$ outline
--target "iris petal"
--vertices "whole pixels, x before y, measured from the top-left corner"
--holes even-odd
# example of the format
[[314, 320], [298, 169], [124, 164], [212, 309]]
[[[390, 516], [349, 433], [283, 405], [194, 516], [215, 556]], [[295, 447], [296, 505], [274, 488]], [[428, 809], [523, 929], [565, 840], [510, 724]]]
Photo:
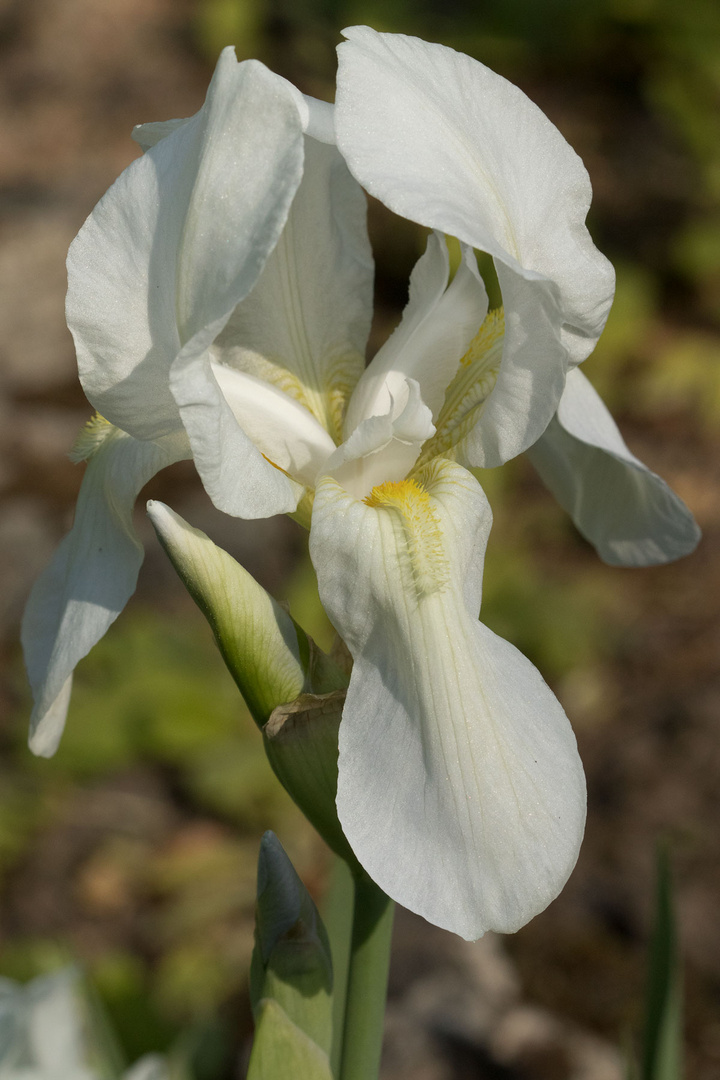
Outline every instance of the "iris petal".
[[73, 528], [60, 544], [52, 560], [33, 587], [23, 618], [22, 639], [28, 673], [35, 701], [31, 722], [30, 746], [36, 754], [51, 756], [57, 747], [64, 726], [73, 669], [104, 634], [133, 594], [144, 551], [132, 524], [133, 507], [139, 491], [150, 478], [167, 464], [191, 456], [185, 435], [168, 436], [156, 443], [139, 441], [108, 425], [89, 461], [79, 495]]
[[391, 897], [438, 925], [473, 940], [489, 929], [508, 932], [523, 925], [558, 895], [576, 860], [584, 827], [586, 787], [573, 733], [560, 704], [525, 656], [477, 621], [484, 551], [492, 516], [478, 482], [459, 465], [439, 461], [412, 480], [378, 486], [363, 503], [352, 498], [330, 477], [319, 482], [314, 505], [310, 544], [323, 604], [353, 656], [354, 665], [340, 730], [338, 813], [347, 838], [367, 872]]
[[658, 564], [682, 557], [694, 550], [700, 538], [700, 531], [687, 507], [660, 477], [652, 472], [629, 451], [604, 403], [581, 371], [575, 370], [569, 374], [557, 415], [541, 438], [529, 451], [529, 456], [546, 484], [573, 519], [578, 529], [595, 547], [603, 560], [611, 565], [642, 566]]
[[487, 309], [487, 296], [472, 250], [464, 247], [460, 265], [449, 287], [449, 258], [447, 246], [442, 235], [435, 233], [429, 236], [426, 250], [416, 264], [410, 277], [409, 298], [398, 327], [377, 353], [357, 384], [349, 404], [344, 430], [348, 435], [365, 417], [387, 413], [391, 399], [410, 377], [419, 384], [423, 400], [436, 418], [441, 408], [446, 387], [455, 374], [460, 360], [484, 319]]
[[287, 223], [253, 291], [236, 309], [213, 347], [214, 357], [224, 364], [270, 382], [305, 406], [337, 441], [341, 441], [342, 419], [347, 400], [362, 372], [372, 313], [373, 262], [367, 234], [365, 195], [349, 172], [337, 149], [305, 139], [304, 176], [290, 210]]
[[68, 258], [67, 322], [75, 340], [81, 380], [90, 402], [109, 420], [138, 438], [155, 439], [180, 427], [178, 408], [168, 385], [168, 370], [182, 348], [199, 334], [217, 334], [239, 300], [251, 290], [281, 230], [302, 172], [302, 136], [299, 117], [291, 96], [273, 74], [253, 60], [238, 64], [231, 48], [222, 52], [203, 108], [129, 166], [101, 200], [74, 240]]
[[353, 173], [368, 191], [399, 215], [450, 235], [493, 256], [503, 295], [506, 329], [501, 368], [483, 412], [483, 421], [466, 444], [468, 464], [492, 468], [523, 451], [539, 437], [556, 411], [567, 370], [590, 354], [606, 321], [614, 290], [613, 268], [593, 245], [584, 223], [592, 193], [584, 165], [552, 124], [520, 90], [473, 59], [448, 48], [401, 35], [380, 34], [364, 26], [343, 31], [348, 40], [340, 45], [335, 121], [338, 143]]
[[446, 233], [488, 253], [530, 280], [537, 274], [556, 284], [561, 301], [564, 343], [576, 363], [587, 357], [602, 329], [613, 297], [613, 268], [595, 248], [584, 224], [591, 198], [590, 180], [580, 159], [545, 115], [516, 87], [474, 59], [446, 47], [399, 34], [381, 34], [367, 27], [352, 27], [342, 32], [348, 40], [340, 45], [335, 121], [339, 146], [356, 178], [373, 194], [400, 215]]

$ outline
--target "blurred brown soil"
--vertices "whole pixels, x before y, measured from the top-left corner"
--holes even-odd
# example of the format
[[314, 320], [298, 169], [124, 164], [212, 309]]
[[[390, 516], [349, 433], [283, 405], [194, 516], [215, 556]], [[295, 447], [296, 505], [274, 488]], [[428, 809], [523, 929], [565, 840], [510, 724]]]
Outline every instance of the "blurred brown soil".
[[[537, 556], [549, 573], [594, 574], [622, 599], [618, 623], [623, 645], [591, 674], [565, 678], [556, 688], [576, 726], [589, 786], [589, 828], [578, 866], [562, 897], [514, 938], [466, 946], [409, 916], [399, 919], [388, 1019], [387, 1080], [458, 1080], [465, 1077], [598, 1078], [620, 1076], [615, 1050], [630, 1027], [638, 1030], [645, 952], [651, 920], [654, 848], [661, 835], [672, 841], [686, 971], [689, 1080], [711, 1080], [720, 1074], [720, 874], [719, 791], [720, 505], [718, 438], [696, 432], [681, 410], [668, 420], [636, 419], [625, 430], [634, 452], [668, 479], [694, 510], [706, 535], [696, 555], [674, 566], [638, 572], [597, 567], [595, 557], [568, 529]], [[19, 618], [27, 591], [69, 523], [82, 472], [65, 457], [89, 410], [77, 383], [72, 343], [63, 321], [64, 255], [86, 214], [137, 150], [128, 135], [137, 122], [188, 115], [201, 104], [210, 71], [193, 49], [189, 26], [195, 9], [191, 0], [4, 0], [0, 5], [0, 597], [0, 630], [5, 658], [15, 657]], [[664, 209], [680, 202], [693, 171], [639, 119], [621, 139], [613, 94], [563, 96], [556, 85], [528, 87], [589, 163], [598, 196], [597, 215], [609, 236], [634, 225], [641, 257], [652, 259], [652, 222], [638, 224], [652, 198]], [[7, 927], [19, 932], [76, 925], [77, 891], [105, 914], [92, 931], [126, 948], [135, 945], [135, 911], [91, 864], [78, 883], [67, 879], [96, 843], [87, 832], [74, 833], [83, 850], [67, 851], [67, 830], [56, 822], [21, 867], [0, 905], [0, 946]], [[188, 465], [179, 465], [153, 487], [177, 509], [235, 553], [269, 588], [278, 583], [298, 547], [298, 533], [286, 522], [232, 522], [211, 510]], [[132, 843], [167, 844], [186, 826], [162, 782], [148, 774], [129, 792], [110, 784], [97, 813], [124, 818]], [[141, 596], [181, 607], [179, 589], [139, 517], [150, 569], [141, 579]], [[511, 499], [543, 501], [548, 496], [529, 473]], [[640, 137], [654, 166], [639, 173], [629, 144]], [[84, 819], [93, 793], [78, 793], [77, 813]], [[16, 707], [16, 690], [5, 686], [0, 706]], [[511, 519], [512, 501], [501, 513]]]

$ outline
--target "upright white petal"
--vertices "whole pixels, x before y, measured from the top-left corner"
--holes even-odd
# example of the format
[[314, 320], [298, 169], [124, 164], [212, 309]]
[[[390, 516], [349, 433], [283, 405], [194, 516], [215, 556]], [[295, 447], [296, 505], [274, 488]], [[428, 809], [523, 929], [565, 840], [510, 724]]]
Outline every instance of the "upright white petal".
[[422, 399], [436, 418], [443, 404], [445, 390], [456, 372], [459, 362], [482, 323], [487, 311], [487, 296], [472, 249], [464, 248], [460, 265], [449, 288], [449, 256], [444, 237], [436, 232], [429, 236], [426, 250], [416, 264], [410, 277], [409, 298], [398, 327], [379, 351], [363, 374], [352, 395], [345, 421], [345, 431], [348, 435], [366, 417], [385, 414], [408, 376], [419, 384]]
[[454, 236], [494, 256], [519, 273], [539, 274], [558, 285], [566, 343], [576, 363], [590, 352], [605, 323], [615, 283], [612, 267], [593, 245], [584, 223], [591, 199], [591, 186], [582, 162], [551, 122], [519, 89], [477, 61], [444, 46], [401, 35], [377, 33], [367, 27], [352, 27], [343, 32], [348, 41], [339, 46], [338, 88], [335, 117], [338, 144], [359, 181], [397, 213]]
[[214, 347], [214, 355], [223, 363], [271, 382], [303, 404], [337, 440], [341, 439], [343, 411], [348, 398], [364, 367], [364, 355], [372, 314], [373, 263], [367, 234], [365, 194], [351, 175], [336, 148], [306, 139], [304, 176], [280, 239], [252, 293], [238, 306]]
[[543, 436], [529, 451], [530, 458], [546, 484], [573, 519], [579, 531], [593, 544], [604, 561], [613, 565], [640, 566], [663, 563], [683, 556], [694, 550], [700, 538], [700, 531], [687, 507], [659, 476], [649, 470], [630, 452], [604, 403], [581, 371], [575, 370], [569, 374], [556, 416]]
[[[529, 283], [500, 265], [499, 275], [510, 303], [507, 315], [502, 308], [491, 311], [471, 342], [446, 390], [442, 407], [436, 418], [437, 434], [423, 450], [423, 463], [439, 455], [450, 455], [467, 467], [496, 467], [534, 443], [545, 429], [562, 392], [566, 375], [565, 352], [556, 334], [554, 287], [548, 282]], [[542, 378], [536, 361], [541, 356], [545, 369]]]
[[55, 752], [64, 726], [73, 669], [108, 629], [133, 593], [144, 552], [132, 524], [133, 505], [141, 488], [159, 470], [173, 462], [191, 456], [185, 435], [168, 436], [156, 442], [141, 442], [107, 424], [107, 431], [89, 460], [78, 499], [73, 528], [59, 546], [51, 562], [32, 588], [23, 619], [22, 638], [26, 664], [35, 702], [31, 720], [30, 747], [35, 753], [49, 757]]
[[454, 236], [494, 257], [502, 289], [508, 329], [494, 399], [513, 399], [517, 416], [510, 423], [504, 402], [489, 412], [471, 464], [493, 466], [525, 449], [545, 429], [557, 406], [567, 367], [584, 359], [594, 346], [607, 318], [615, 284], [612, 267], [593, 245], [584, 223], [592, 194], [585, 167], [554, 126], [520, 90], [478, 62], [451, 49], [400, 35], [381, 34], [362, 26], [343, 31], [349, 40], [340, 45], [335, 122], [338, 144], [355, 176], [368, 190], [398, 214]]
[[341, 725], [337, 806], [342, 827], [361, 864], [390, 896], [432, 922], [473, 940], [488, 930], [514, 931], [543, 909], [560, 891], [575, 863], [584, 827], [585, 787], [574, 735], [559, 703], [528, 659], [477, 621], [484, 551], [492, 514], [479, 485], [464, 468], [446, 461], [434, 464], [414, 480], [377, 487], [365, 502], [358, 502], [327, 477], [316, 490], [310, 544], [323, 604], [353, 655], [354, 665]]
[[430, 410], [423, 402], [417, 382], [407, 378], [399, 388], [397, 397], [391, 397], [386, 414], [367, 417], [354, 430], [349, 437], [324, 463], [323, 472], [333, 477], [356, 498], [363, 498], [376, 485], [388, 480], [393, 481], [401, 480], [409, 473], [418, 458], [423, 444], [435, 431]]
[[[156, 438], [181, 426], [178, 409], [168, 386], [168, 369], [182, 347], [196, 336], [219, 332], [235, 305], [251, 290], [282, 228], [302, 171], [302, 133], [296, 105], [282, 82], [254, 60], [238, 64], [231, 49], [225, 49], [220, 58], [203, 107], [194, 117], [177, 127], [125, 170], [87, 220], [69, 251], [67, 318], [76, 343], [81, 379], [88, 398], [105, 417], [138, 438]], [[211, 341], [203, 339], [201, 352]]]

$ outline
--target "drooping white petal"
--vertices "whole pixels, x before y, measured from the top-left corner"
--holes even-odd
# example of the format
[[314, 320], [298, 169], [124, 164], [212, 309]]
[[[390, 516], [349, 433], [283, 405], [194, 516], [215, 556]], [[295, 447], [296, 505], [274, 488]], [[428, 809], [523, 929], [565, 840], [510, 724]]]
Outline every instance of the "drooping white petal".
[[562, 320], [562, 340], [575, 364], [590, 353], [605, 323], [615, 285], [612, 267], [593, 245], [584, 223], [592, 193], [585, 166], [555, 127], [521, 91], [477, 61], [444, 46], [401, 35], [377, 33], [367, 27], [352, 27], [343, 32], [348, 40], [340, 45], [335, 121], [338, 144], [353, 173], [366, 188], [398, 214], [454, 236], [488, 253], [530, 280], [537, 274], [556, 284]]
[[264, 456], [301, 483], [312, 486], [319, 471], [337, 447], [328, 433], [305, 407], [271, 384], [255, 377], [220, 364], [211, 364], [217, 382], [237, 421], [245, 433]]
[[663, 563], [683, 556], [694, 550], [700, 538], [700, 531], [687, 507], [659, 476], [649, 470], [630, 452], [604, 403], [581, 371], [575, 370], [569, 374], [556, 416], [542, 437], [529, 451], [530, 458], [546, 484], [573, 519], [579, 531], [593, 544], [604, 561], [613, 565], [642, 566]]
[[348, 435], [364, 418], [388, 412], [391, 401], [409, 376], [418, 382], [423, 400], [436, 418], [443, 404], [445, 390], [454, 375], [460, 360], [483, 321], [487, 311], [487, 295], [471, 249], [464, 247], [462, 260], [453, 281], [448, 288], [449, 266], [448, 248], [442, 235], [434, 233], [429, 236], [426, 251], [416, 264], [410, 277], [409, 298], [399, 325], [363, 374], [351, 397], [345, 422], [345, 431]]
[[365, 502], [354, 501], [330, 478], [323, 479], [316, 490], [310, 544], [323, 604], [353, 655], [354, 665], [340, 729], [338, 812], [346, 837], [369, 874], [391, 897], [437, 924], [472, 940], [490, 929], [509, 933], [524, 924], [558, 895], [575, 862], [583, 832], [585, 809], [584, 779], [572, 730], [558, 701], [525, 657], [477, 621], [484, 550], [492, 516], [479, 484], [461, 466], [442, 460], [411, 481], [377, 487]]
[[191, 455], [184, 435], [167, 436], [156, 443], [139, 441], [107, 424], [108, 430], [88, 463], [78, 499], [74, 526], [58, 547], [52, 561], [34, 585], [23, 617], [22, 638], [26, 663], [35, 703], [31, 719], [30, 747], [37, 754], [50, 757], [56, 749], [63, 730], [70, 691], [70, 679], [75, 666], [104, 634], [133, 593], [144, 552], [132, 525], [132, 510], [138, 492], [153, 475], [165, 466]]
[[177, 357], [170, 370], [170, 385], [192, 448], [193, 459], [206, 491], [216, 507], [229, 515], [250, 519], [262, 518], [294, 511], [304, 488], [269, 462], [240, 425], [214, 374], [210, 352], [199, 349], [195, 338]]
[[255, 60], [238, 64], [231, 48], [221, 54], [203, 109], [132, 163], [111, 187], [82, 228], [69, 253], [67, 319], [75, 340], [81, 377], [87, 396], [104, 416], [138, 438], [155, 438], [179, 427], [178, 409], [168, 387], [168, 369], [183, 345], [212, 326], [216, 335], [237, 303], [251, 290], [282, 228], [302, 171], [302, 134], [296, 105], [284, 85]]
[[340, 442], [343, 407], [362, 371], [372, 312], [373, 263], [367, 234], [365, 194], [350, 174], [337, 149], [306, 139], [305, 172], [280, 239], [252, 293], [238, 306], [214, 347], [215, 356], [226, 364], [269, 381], [300, 401], [335, 438]]
[[352, 493], [355, 498], [363, 498], [374, 486], [383, 482], [400, 480], [408, 474], [418, 457], [423, 443], [435, 433], [430, 410], [422, 400], [417, 382], [407, 378], [403, 386], [398, 388], [398, 397], [391, 397], [387, 414], [367, 417], [354, 430], [346, 441], [338, 447], [325, 463], [323, 471], [336, 479], [346, 491]]

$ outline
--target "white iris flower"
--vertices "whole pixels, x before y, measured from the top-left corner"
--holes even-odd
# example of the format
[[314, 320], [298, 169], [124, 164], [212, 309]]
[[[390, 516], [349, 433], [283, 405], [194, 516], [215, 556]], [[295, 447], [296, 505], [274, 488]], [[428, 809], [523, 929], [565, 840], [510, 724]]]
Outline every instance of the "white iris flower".
[[[519, 928], [558, 893], [576, 861], [584, 824], [586, 789], [574, 737], [561, 707], [529, 660], [478, 622], [484, 552], [492, 514], [470, 466], [495, 467], [529, 448], [544, 479], [606, 560], [639, 565], [674, 558], [694, 548], [698, 530], [683, 504], [628, 452], [611, 418], [577, 366], [592, 350], [605, 322], [613, 295], [613, 269], [593, 245], [584, 223], [592, 192], [582, 162], [543, 114], [516, 88], [474, 60], [441, 46], [356, 26], [344, 33], [335, 108], [307, 98], [255, 61], [237, 62], [231, 49], [222, 53], [203, 108], [188, 121], [143, 126], [135, 136], [148, 151], [125, 171], [93, 211], [70, 250], [67, 314], [86, 394], [101, 416], [87, 428], [77, 451], [88, 463], [73, 529], [31, 595], [23, 638], [35, 697], [31, 744], [37, 753], [52, 754], [62, 733], [73, 668], [107, 629], [134, 589], [142, 552], [132, 526], [132, 505], [142, 485], [164, 464], [191, 455], [214, 505], [236, 517], [257, 518], [290, 511], [310, 523], [310, 547], [323, 603], [355, 660], [340, 731], [338, 813], [358, 860], [390, 897], [466, 938]], [[434, 230], [413, 272], [403, 320], [366, 370], [363, 359], [371, 318], [372, 272], [363, 187], [396, 212]], [[493, 256], [505, 310], [490, 312], [473, 248]], [[444, 234], [459, 238], [463, 258], [452, 280]]]

